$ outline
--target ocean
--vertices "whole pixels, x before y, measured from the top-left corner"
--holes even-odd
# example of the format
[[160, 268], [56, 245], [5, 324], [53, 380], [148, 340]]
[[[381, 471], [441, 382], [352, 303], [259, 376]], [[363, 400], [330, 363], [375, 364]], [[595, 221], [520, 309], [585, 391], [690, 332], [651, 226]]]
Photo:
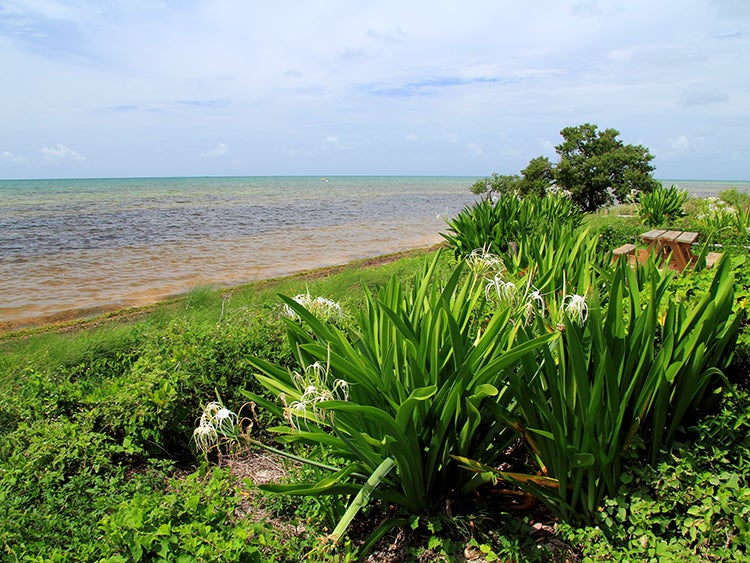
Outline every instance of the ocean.
[[0, 327], [15, 327], [33, 321], [80, 316], [95, 312], [145, 304], [201, 286], [228, 286], [435, 244], [443, 239], [439, 233], [446, 228], [444, 216], [455, 214], [474, 199], [468, 188], [475, 178], [437, 177], [223, 177], [219, 178], [167, 178], [0, 181]]
[[[468, 191], [475, 177], [225, 177], [56, 180], [0, 180], [0, 327], [11, 328], [29, 323], [78, 316], [148, 303], [201, 286], [228, 286], [440, 243], [446, 215], [452, 216], [476, 198]], [[664, 180], [665, 185], [677, 185], [702, 198], [732, 186], [750, 193], [750, 182], [705, 182]]]

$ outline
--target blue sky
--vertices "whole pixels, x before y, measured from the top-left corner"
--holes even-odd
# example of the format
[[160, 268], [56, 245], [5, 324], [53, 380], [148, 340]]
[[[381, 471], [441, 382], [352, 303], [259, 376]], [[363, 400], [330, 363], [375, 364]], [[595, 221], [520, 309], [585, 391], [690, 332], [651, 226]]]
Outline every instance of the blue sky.
[[750, 0], [511, 1], [507, 0], [426, 1], [324, 0], [165, 0], [4, 0], [0, 6], [0, 178], [227, 175], [484, 175], [518, 173], [534, 156], [547, 155], [554, 161], [561, 128], [588, 122], [619, 130], [623, 142], [646, 145], [655, 156], [656, 177], [676, 179], [750, 180]]

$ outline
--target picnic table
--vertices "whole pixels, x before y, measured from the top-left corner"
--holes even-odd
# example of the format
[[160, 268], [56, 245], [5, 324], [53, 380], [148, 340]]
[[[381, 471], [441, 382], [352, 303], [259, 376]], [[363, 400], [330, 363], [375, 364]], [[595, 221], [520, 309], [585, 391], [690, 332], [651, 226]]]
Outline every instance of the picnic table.
[[671, 262], [671, 266], [681, 271], [690, 263], [693, 257], [691, 247], [698, 237], [700, 233], [694, 232], [659, 230], [651, 230], [641, 235], [642, 241], [648, 245], [650, 249], [654, 250], [658, 253], [667, 254], [671, 253], [672, 258]]

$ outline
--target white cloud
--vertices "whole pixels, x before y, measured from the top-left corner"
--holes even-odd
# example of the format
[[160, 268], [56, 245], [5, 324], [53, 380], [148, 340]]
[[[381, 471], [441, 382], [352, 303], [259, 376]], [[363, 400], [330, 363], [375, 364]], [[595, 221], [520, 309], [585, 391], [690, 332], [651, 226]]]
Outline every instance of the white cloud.
[[673, 160], [681, 158], [689, 158], [699, 152], [703, 157], [706, 146], [706, 137], [698, 134], [696, 135], [681, 135], [675, 138], [667, 139], [665, 145], [666, 149], [661, 152], [655, 149], [657, 156], [663, 157], [669, 160]]
[[484, 156], [485, 154], [483, 148], [482, 150], [482, 146], [476, 143], [471, 143], [469, 144], [468, 145], [468, 149], [472, 152], [478, 156]]
[[77, 161], [85, 161], [86, 157], [80, 153], [62, 144], [59, 144], [54, 147], [43, 147], [40, 151], [45, 159], [51, 162], [57, 163], [70, 160]]
[[[10, 0], [0, 16], [0, 67], [12, 88], [0, 89], [0, 122], [16, 153], [28, 152], [52, 139], [65, 139], [69, 146], [85, 147], [87, 157], [63, 145], [43, 148], [42, 157], [51, 162], [96, 162], [96, 174], [167, 175], [240, 172], [232, 163], [240, 156], [247, 173], [291, 174], [308, 172], [324, 154], [326, 173], [333, 174], [332, 165], [363, 174], [386, 162], [391, 172], [488, 174], [474, 155], [480, 147], [490, 165], [512, 174], [539, 154], [539, 140], [554, 138], [562, 128], [588, 121], [620, 130], [628, 143], [638, 139], [667, 153], [683, 134], [694, 141], [704, 130], [706, 147], [732, 146], [741, 154], [750, 155], [750, 73], [743, 73], [750, 50], [750, 4], [745, 0], [663, 0], [585, 0], [518, 3], [476, 0], [470, 6], [448, 0], [435, 0], [427, 11], [420, 4], [388, 0], [372, 3], [337, 0], [265, 3], [237, 0], [176, 2], [69, 0]], [[734, 178], [748, 175], [750, 156], [729, 163], [718, 149], [699, 162], [704, 165]], [[680, 164], [695, 169], [699, 164], [675, 152], [669, 176], [678, 177]], [[282, 148], [291, 146], [312, 155], [302, 160]], [[0, 153], [0, 162], [9, 163], [18, 156]], [[192, 168], [195, 154], [203, 156], [200, 167]], [[541, 146], [550, 155], [555, 143]], [[160, 155], [148, 147], [165, 147]], [[199, 139], [198, 148], [184, 139]]]
[[0, 154], [0, 158], [4, 161], [18, 163], [23, 162], [26, 160], [24, 157], [14, 154], [9, 151], [5, 151]]
[[213, 157], [217, 157], [221, 156], [226, 155], [228, 150], [228, 146], [224, 143], [218, 143], [216, 146], [209, 150], [202, 153], [201, 152], [201, 156], [210, 158]]
[[671, 150], [676, 152], [680, 152], [689, 149], [690, 143], [688, 137], [683, 135], [674, 140], [671, 146]]

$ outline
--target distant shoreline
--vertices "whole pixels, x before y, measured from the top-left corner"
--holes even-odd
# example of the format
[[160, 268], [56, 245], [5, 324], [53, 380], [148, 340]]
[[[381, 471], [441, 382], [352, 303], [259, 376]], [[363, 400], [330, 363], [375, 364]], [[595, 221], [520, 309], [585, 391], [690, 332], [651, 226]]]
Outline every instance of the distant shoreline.
[[[412, 178], [416, 179], [445, 178], [475, 180], [489, 176], [491, 172], [485, 174], [471, 175], [458, 174], [454, 175], [389, 174], [345, 174], [341, 175], [331, 174], [316, 175], [312, 174], [298, 175], [248, 175], [204, 176], [147, 176], [114, 176], [110, 177], [104, 176], [78, 177], [51, 177], [35, 178], [31, 177], [15, 178], [0, 178], [0, 182], [33, 182], [56, 181], [115, 181], [120, 180], [124, 181], [137, 180], [178, 180], [199, 179], [203, 180], [220, 179], [281, 179], [285, 178], [304, 179], [314, 179], [319, 181], [325, 179], [358, 178]], [[733, 184], [750, 184], [750, 180], [734, 179], [729, 180], [702, 178], [655, 178], [658, 182], [667, 183], [710, 183]]]

